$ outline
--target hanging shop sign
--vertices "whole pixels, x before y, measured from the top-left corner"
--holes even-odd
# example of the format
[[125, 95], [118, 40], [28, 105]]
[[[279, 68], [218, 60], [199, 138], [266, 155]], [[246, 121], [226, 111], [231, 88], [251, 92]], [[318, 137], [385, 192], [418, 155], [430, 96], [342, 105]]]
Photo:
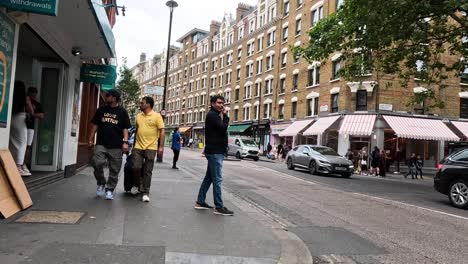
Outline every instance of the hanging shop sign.
[[117, 77], [116, 68], [115, 66], [111, 65], [89, 64], [83, 64], [81, 68], [80, 79], [81, 82], [110, 85], [114, 85]]
[[12, 10], [15, 10], [23, 12], [40, 14], [54, 16], [58, 16], [58, 0], [1, 0], [0, 5]]
[[12, 78], [12, 73], [13, 53], [15, 42], [15, 34], [16, 26], [14, 22], [10, 19], [2, 12], [0, 12], [0, 127], [4, 128], [7, 127], [8, 114], [9, 106], [9, 94]]

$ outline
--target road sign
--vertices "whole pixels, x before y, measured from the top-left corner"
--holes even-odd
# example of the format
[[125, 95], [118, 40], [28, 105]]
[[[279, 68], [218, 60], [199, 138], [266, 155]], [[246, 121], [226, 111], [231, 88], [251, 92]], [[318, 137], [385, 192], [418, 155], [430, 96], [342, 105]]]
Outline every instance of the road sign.
[[160, 86], [146, 85], [144, 87], [144, 94], [154, 95], [161, 96], [163, 95], [164, 91], [164, 87]]

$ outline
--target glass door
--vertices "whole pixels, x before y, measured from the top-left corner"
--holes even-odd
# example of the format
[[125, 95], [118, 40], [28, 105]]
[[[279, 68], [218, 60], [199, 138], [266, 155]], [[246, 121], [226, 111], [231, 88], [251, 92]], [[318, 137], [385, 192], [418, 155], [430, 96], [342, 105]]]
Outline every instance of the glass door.
[[39, 91], [40, 102], [45, 113], [45, 117], [37, 123], [35, 130], [35, 137], [33, 145], [32, 169], [38, 171], [56, 171], [58, 167], [60, 136], [62, 105], [62, 98], [64, 78], [64, 65], [59, 63], [50, 63], [36, 62], [36, 85]]

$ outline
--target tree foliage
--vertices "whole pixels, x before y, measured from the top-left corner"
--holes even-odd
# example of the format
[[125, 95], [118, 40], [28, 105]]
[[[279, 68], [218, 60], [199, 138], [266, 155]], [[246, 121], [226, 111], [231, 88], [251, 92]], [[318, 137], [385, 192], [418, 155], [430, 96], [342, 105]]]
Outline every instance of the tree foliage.
[[132, 123], [134, 123], [135, 117], [138, 112], [139, 108], [139, 104], [140, 96], [141, 91], [137, 80], [134, 77], [130, 69], [127, 67], [125, 57], [124, 62], [122, 66], [121, 66], [119, 70], [119, 74], [120, 78], [117, 85], [117, 89], [119, 89], [121, 93], [122, 104], [128, 112]]
[[[446, 87], [449, 76], [456, 76], [466, 68], [465, 62], [459, 58], [468, 58], [468, 43], [461, 40], [468, 35], [468, 23], [466, 13], [468, 9], [468, 0], [390, 0], [386, 1], [378, 0], [346, 0], [339, 10], [318, 22], [309, 32], [310, 40], [308, 46], [292, 48], [296, 55], [301, 56], [310, 62], [317, 61], [325, 63], [330, 56], [336, 52], [342, 53], [341, 59], [342, 63], [339, 75], [351, 81], [363, 81], [363, 74], [367, 71], [375, 73], [379, 79], [384, 75], [392, 75], [399, 78], [401, 84], [405, 87], [412, 78], [416, 77], [429, 90], [411, 98], [410, 104], [415, 104], [428, 99], [431, 103], [426, 106], [427, 109], [444, 107], [444, 103], [438, 96], [437, 91]], [[452, 55], [458, 58], [449, 60], [443, 55]]]

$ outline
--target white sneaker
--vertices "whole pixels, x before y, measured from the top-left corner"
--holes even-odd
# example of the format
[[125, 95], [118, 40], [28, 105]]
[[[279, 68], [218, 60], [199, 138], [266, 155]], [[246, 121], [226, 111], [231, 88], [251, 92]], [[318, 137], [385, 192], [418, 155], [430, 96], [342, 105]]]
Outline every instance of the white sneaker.
[[22, 169], [23, 168], [18, 168], [19, 172], [22, 177], [27, 177], [33, 175], [29, 172], [27, 172]]
[[135, 195], [139, 193], [139, 191], [138, 187], [135, 186], [131, 188], [130, 193], [133, 195]]
[[23, 171], [27, 173], [31, 173], [27, 166], [26, 165], [22, 165], [21, 167]]
[[145, 194], [145, 195], [142, 196], [142, 201], [145, 202], [150, 202], [150, 200], [149, 196]]
[[104, 185], [98, 185], [96, 192], [96, 196], [100, 197], [103, 196], [104, 196], [105, 192], [105, 188]]
[[106, 195], [105, 199], [108, 200], [113, 200], [114, 198], [114, 196], [112, 191], [108, 190], [107, 192], [106, 190]]

